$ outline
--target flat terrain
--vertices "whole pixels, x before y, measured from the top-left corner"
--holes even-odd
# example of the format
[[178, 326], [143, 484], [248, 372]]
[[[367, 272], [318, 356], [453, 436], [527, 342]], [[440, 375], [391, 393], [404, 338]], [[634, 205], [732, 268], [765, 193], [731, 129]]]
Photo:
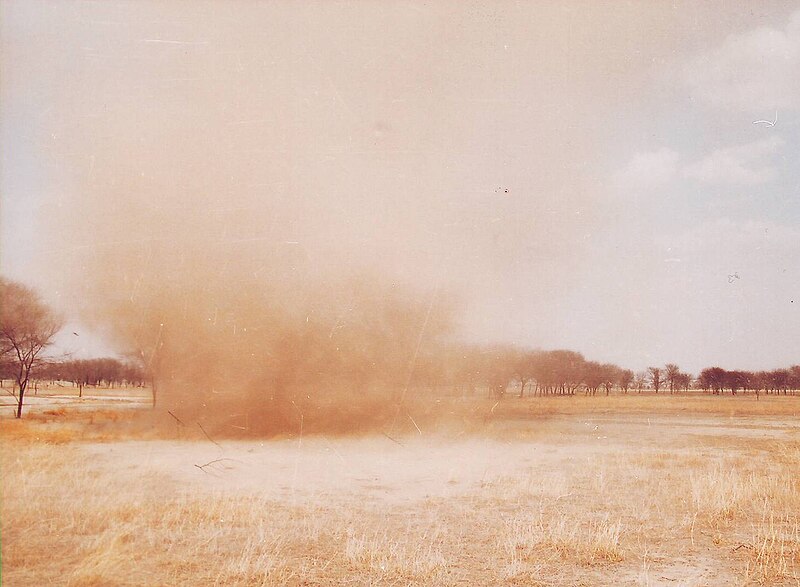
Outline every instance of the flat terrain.
[[[141, 388], [102, 388], [86, 387], [80, 397], [78, 388], [67, 385], [42, 385], [35, 388], [31, 387], [24, 396], [24, 414], [38, 414], [48, 410], [66, 409], [71, 411], [80, 410], [89, 410], [112, 409], [134, 407], [149, 407], [152, 401], [150, 390]], [[17, 405], [16, 397], [11, 394], [11, 387], [6, 379], [5, 385], [0, 392], [0, 418], [11, 416], [15, 413]]]
[[474, 401], [489, 416], [474, 426], [445, 433], [424, 429], [411, 435], [344, 437], [302, 436], [267, 441], [160, 435], [143, 441], [122, 426], [112, 411], [79, 411], [43, 411], [22, 422], [2, 419], [2, 566], [4, 585], [668, 585], [799, 585], [800, 576], [800, 398], [786, 397], [659, 397], [635, 396], [510, 399], [491, 412], [494, 402]]

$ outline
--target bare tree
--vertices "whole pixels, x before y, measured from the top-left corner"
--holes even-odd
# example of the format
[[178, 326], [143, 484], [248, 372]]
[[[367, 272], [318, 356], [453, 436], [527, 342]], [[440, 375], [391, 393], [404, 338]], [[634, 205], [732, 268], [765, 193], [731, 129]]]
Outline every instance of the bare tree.
[[520, 385], [519, 398], [523, 398], [526, 385], [534, 378], [534, 369], [535, 353], [531, 352], [523, 351], [517, 353], [513, 359], [513, 370], [515, 378], [519, 381]]
[[618, 384], [623, 393], [627, 394], [629, 389], [635, 378], [633, 371], [626, 369], [621, 369], [618, 374]]
[[675, 364], [669, 363], [665, 365], [664, 374], [670, 393], [673, 394], [678, 383], [678, 378], [681, 373], [679, 367]]
[[0, 278], [0, 351], [4, 360], [8, 360], [14, 368], [14, 375], [18, 388], [16, 418], [21, 418], [25, 391], [33, 373], [43, 360], [42, 351], [51, 344], [53, 338], [61, 327], [61, 322], [32, 289], [20, 284]]
[[605, 395], [608, 396], [612, 388], [619, 380], [622, 369], [615, 365], [611, 364], [603, 364], [601, 368], [603, 376], [602, 386], [604, 387]]
[[663, 382], [663, 372], [661, 368], [655, 367], [649, 367], [647, 371], [649, 375], [652, 386], [656, 393], [658, 393], [660, 389]]
[[638, 393], [641, 393], [644, 388], [646, 387], [648, 379], [648, 373], [644, 371], [640, 371], [635, 374], [634, 379], [634, 383], [637, 389]]
[[689, 391], [691, 384], [692, 380], [692, 376], [687, 373], [680, 372], [676, 375], [675, 380], [675, 386], [680, 390], [685, 391]]

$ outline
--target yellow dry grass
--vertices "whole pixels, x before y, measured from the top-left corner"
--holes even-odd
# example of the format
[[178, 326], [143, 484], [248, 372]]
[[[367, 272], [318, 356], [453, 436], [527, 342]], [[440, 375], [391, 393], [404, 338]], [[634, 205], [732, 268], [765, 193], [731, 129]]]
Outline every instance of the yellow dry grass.
[[580, 393], [574, 396], [547, 396], [530, 398], [524, 402], [509, 400], [502, 402], [496, 411], [498, 415], [512, 416], [549, 415], [578, 415], [612, 413], [642, 414], [651, 415], [677, 415], [698, 416], [703, 415], [732, 417], [743, 416], [787, 416], [796, 417], [800, 415], [800, 395], [762, 395], [758, 398], [754, 395], [740, 393], [735, 396], [727, 395], [715, 395], [698, 392], [671, 395], [662, 393], [657, 395], [650, 392], [639, 394], [635, 392], [605, 396], [586, 396]]
[[[2, 446], [2, 548], [4, 585], [25, 585], [549, 585], [798, 585], [800, 576], [800, 444], [790, 402], [780, 399], [762, 414], [714, 419], [704, 402], [694, 429], [682, 409], [671, 415], [660, 407], [647, 416], [616, 409], [509, 423], [512, 434], [506, 434], [499, 419], [488, 422], [480, 436], [445, 437], [427, 434], [401, 438], [402, 447], [382, 437], [354, 439], [316, 438], [212, 444], [208, 439], [128, 441], [131, 431], [84, 417], [0, 423]], [[215, 457], [229, 459], [204, 469], [196, 466]], [[659, 400], [642, 398], [639, 408]], [[680, 398], [674, 406], [696, 400]]]

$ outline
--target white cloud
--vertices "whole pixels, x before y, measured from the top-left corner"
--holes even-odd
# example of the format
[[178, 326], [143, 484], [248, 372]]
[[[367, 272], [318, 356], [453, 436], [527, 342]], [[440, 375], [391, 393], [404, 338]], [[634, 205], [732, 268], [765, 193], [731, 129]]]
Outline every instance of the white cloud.
[[753, 185], [767, 182], [777, 177], [777, 170], [768, 161], [769, 156], [775, 154], [785, 142], [780, 137], [775, 136], [741, 145], [719, 149], [713, 152], [698, 162], [685, 167], [683, 171], [684, 176], [706, 183], [721, 184], [736, 184]]
[[696, 58], [686, 65], [684, 72], [685, 80], [695, 96], [716, 107], [753, 112], [771, 113], [774, 109], [800, 109], [800, 11], [796, 11], [783, 31], [767, 27], [760, 27], [741, 34], [729, 36], [720, 47]]
[[617, 184], [626, 188], [654, 188], [668, 183], [677, 173], [679, 157], [679, 153], [665, 147], [656, 151], [636, 153], [626, 167], [616, 175]]

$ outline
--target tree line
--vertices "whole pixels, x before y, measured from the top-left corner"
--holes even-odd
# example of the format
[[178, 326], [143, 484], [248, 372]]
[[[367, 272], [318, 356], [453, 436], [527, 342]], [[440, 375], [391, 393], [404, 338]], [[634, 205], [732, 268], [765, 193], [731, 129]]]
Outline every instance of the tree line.
[[788, 368], [777, 369], [770, 371], [754, 371], [728, 370], [718, 367], [707, 368], [700, 372], [697, 382], [699, 387], [705, 391], [715, 394], [720, 394], [728, 390], [733, 396], [742, 391], [750, 391], [758, 395], [762, 392], [769, 394], [794, 394], [794, 391], [800, 389], [800, 365], [795, 365]]
[[[793, 394], [800, 389], [800, 365], [768, 371], [727, 370], [719, 367], [705, 368], [696, 378], [673, 363], [668, 363], [662, 367], [652, 366], [636, 373], [616, 365], [588, 360], [580, 353], [567, 350], [522, 350], [511, 348], [477, 349], [472, 348], [461, 352], [455, 361], [451, 361], [450, 380], [455, 389], [462, 393], [472, 394], [479, 388], [496, 398], [503, 398], [512, 388], [517, 396], [570, 395], [581, 393], [592, 396], [599, 393], [608, 395], [613, 391], [624, 394], [630, 391], [676, 394], [695, 390], [713, 394], [748, 392], [756, 394]], [[459, 365], [453, 373], [452, 364]]]
[[[395, 389], [394, 400], [401, 402], [408, 392], [467, 396], [483, 394], [499, 399], [515, 393], [516, 397], [589, 395], [636, 392], [675, 393], [698, 389], [714, 394], [747, 392], [787, 394], [800, 387], [800, 366], [758, 372], [705, 368], [696, 379], [672, 363], [637, 372], [612, 364], [590, 360], [572, 350], [537, 350], [505, 345], [487, 346], [460, 344], [446, 338], [448, 318], [430, 313], [432, 308], [396, 293], [350, 295], [346, 314], [328, 313], [336, 319], [311, 321], [309, 312], [277, 315], [263, 327], [239, 328], [215, 308], [212, 320], [197, 318], [203, 324], [180, 330], [181, 323], [157, 322], [136, 361], [102, 358], [78, 360], [55, 360], [44, 353], [63, 323], [29, 287], [0, 278], [0, 377], [14, 380], [17, 390], [17, 417], [21, 416], [24, 396], [31, 379], [73, 382], [82, 396], [83, 386], [152, 385], [155, 407], [157, 382], [183, 382], [191, 396], [200, 403], [220, 395], [219, 389], [237, 385], [228, 365], [239, 364], [239, 376], [249, 377], [246, 404], [256, 410], [266, 392], [273, 403], [282, 398], [294, 408], [294, 397], [309, 397], [308, 391], [323, 392], [338, 385], [360, 395], [376, 389]], [[430, 340], [425, 345], [421, 332]]]
[[[52, 384], [59, 382], [68, 382], [78, 389], [81, 397], [84, 386], [113, 388], [126, 386], [130, 387], [134, 386], [141, 387], [145, 385], [147, 380], [144, 368], [135, 363], [114, 358], [100, 358], [69, 360], [55, 360], [51, 358], [40, 361], [32, 376], [37, 382], [48, 381]], [[11, 364], [7, 362], [0, 364], [0, 380], [11, 380], [17, 383], [15, 373]]]
[[112, 388], [126, 386], [134, 386], [141, 387], [146, 384], [146, 375], [142, 366], [130, 361], [124, 361], [114, 358], [100, 358], [59, 361], [49, 362], [43, 365], [37, 375], [39, 379], [54, 382], [69, 382], [79, 389], [79, 396], [82, 395], [83, 386]]
[[526, 350], [513, 347], [495, 347], [491, 348], [465, 347], [442, 361], [442, 371], [439, 375], [440, 382], [451, 385], [456, 393], [471, 395], [481, 390], [498, 399], [512, 392], [521, 398], [527, 396], [572, 395], [579, 393], [591, 396], [599, 394], [609, 395], [613, 391], [624, 394], [634, 391], [641, 393], [646, 390], [675, 393], [692, 389], [693, 379], [691, 375], [680, 370], [678, 366], [670, 363], [663, 367], [651, 367], [638, 373], [611, 363], [603, 363], [587, 359], [581, 353], [569, 350]]

